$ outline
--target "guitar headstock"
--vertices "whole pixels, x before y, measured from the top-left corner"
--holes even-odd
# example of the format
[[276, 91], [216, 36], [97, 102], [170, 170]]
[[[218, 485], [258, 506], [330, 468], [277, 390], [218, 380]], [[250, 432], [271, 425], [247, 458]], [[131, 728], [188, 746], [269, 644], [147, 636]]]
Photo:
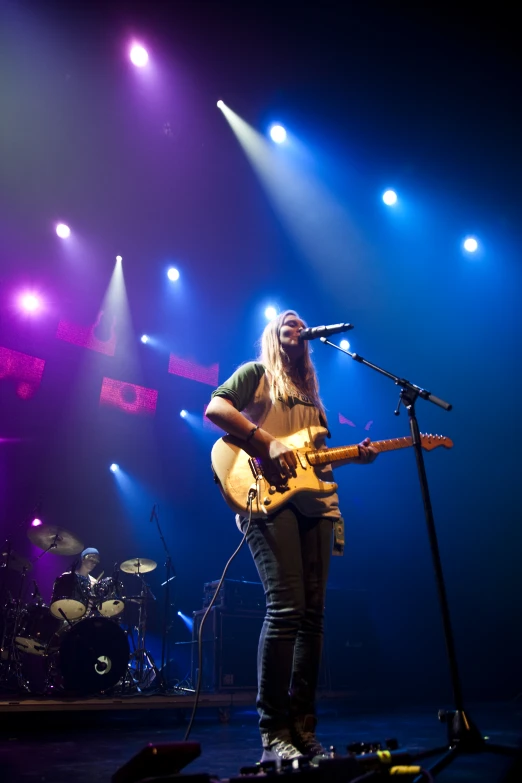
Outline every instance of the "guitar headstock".
[[422, 448], [429, 451], [440, 446], [447, 448], [453, 448], [453, 441], [449, 438], [445, 436], [428, 434], [421, 434], [421, 442]]

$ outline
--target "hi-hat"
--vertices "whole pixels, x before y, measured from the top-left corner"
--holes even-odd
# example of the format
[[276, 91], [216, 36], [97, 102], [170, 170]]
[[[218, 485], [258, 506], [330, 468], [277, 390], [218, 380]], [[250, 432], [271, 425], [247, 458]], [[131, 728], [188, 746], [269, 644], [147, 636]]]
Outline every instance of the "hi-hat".
[[127, 573], [136, 574], [149, 572], [153, 570], [157, 567], [157, 563], [150, 559], [140, 558], [136, 558], [122, 562], [119, 569]]
[[5, 552], [0, 552], [0, 569], [5, 567], [17, 571], [28, 571], [32, 570], [32, 565], [28, 559], [11, 551], [11, 553]]
[[45, 551], [49, 551], [56, 554], [65, 555], [74, 555], [80, 553], [84, 547], [83, 542], [72, 533], [64, 528], [58, 526], [42, 524], [36, 527], [31, 526], [28, 531], [27, 534], [32, 543]]

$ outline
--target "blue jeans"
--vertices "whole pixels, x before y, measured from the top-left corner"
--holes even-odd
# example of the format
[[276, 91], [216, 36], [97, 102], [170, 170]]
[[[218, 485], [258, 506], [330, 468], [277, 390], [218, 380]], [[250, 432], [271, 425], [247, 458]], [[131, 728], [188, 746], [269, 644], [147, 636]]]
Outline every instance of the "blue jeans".
[[[260, 718], [259, 725], [262, 731], [276, 731], [289, 727], [292, 720], [299, 716], [315, 715], [315, 699], [323, 640], [325, 594], [332, 544], [332, 519], [305, 517], [291, 506], [287, 506], [279, 514], [263, 519], [253, 520], [247, 538], [266, 596], [266, 613], [259, 641], [258, 656], [258, 688], [257, 707]], [[249, 520], [243, 520], [242, 527], [244, 531]]]

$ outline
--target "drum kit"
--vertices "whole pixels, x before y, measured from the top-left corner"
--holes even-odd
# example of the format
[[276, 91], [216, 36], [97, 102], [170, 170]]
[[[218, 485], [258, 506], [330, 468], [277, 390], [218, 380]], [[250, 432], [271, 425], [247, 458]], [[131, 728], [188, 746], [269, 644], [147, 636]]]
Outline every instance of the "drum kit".
[[[35, 581], [30, 603], [24, 602], [25, 582], [35, 563], [47, 552], [63, 555], [78, 555], [84, 548], [83, 544], [73, 533], [61, 527], [41, 524], [29, 527], [28, 538], [43, 552], [32, 561], [16, 553], [9, 543], [0, 549], [0, 574], [4, 573], [2, 596], [3, 604], [0, 608], [0, 687], [47, 695], [79, 695], [140, 692], [155, 682], [161, 684], [162, 678], [146, 645], [147, 603], [155, 598], [143, 576], [157, 567], [157, 563], [151, 559], [134, 558], [115, 565], [113, 576], [102, 578], [85, 577], [72, 570], [62, 574], [55, 579], [50, 604], [45, 603]], [[135, 595], [123, 596], [123, 583], [119, 579], [119, 571], [135, 576], [140, 586]], [[6, 587], [8, 574], [20, 576], [16, 598]], [[136, 623], [125, 622], [126, 611], [134, 604], [139, 607]], [[38, 684], [32, 674], [36, 659], [40, 660]]]

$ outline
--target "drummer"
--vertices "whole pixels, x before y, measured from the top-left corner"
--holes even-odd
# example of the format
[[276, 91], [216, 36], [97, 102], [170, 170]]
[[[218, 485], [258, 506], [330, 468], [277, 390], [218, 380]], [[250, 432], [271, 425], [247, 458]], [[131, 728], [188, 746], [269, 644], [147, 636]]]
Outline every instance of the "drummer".
[[90, 547], [86, 547], [81, 553], [78, 560], [73, 563], [72, 569], [81, 579], [81, 580], [90, 593], [94, 584], [96, 584], [97, 579], [92, 576], [91, 573], [100, 562], [100, 553], [96, 548]]

